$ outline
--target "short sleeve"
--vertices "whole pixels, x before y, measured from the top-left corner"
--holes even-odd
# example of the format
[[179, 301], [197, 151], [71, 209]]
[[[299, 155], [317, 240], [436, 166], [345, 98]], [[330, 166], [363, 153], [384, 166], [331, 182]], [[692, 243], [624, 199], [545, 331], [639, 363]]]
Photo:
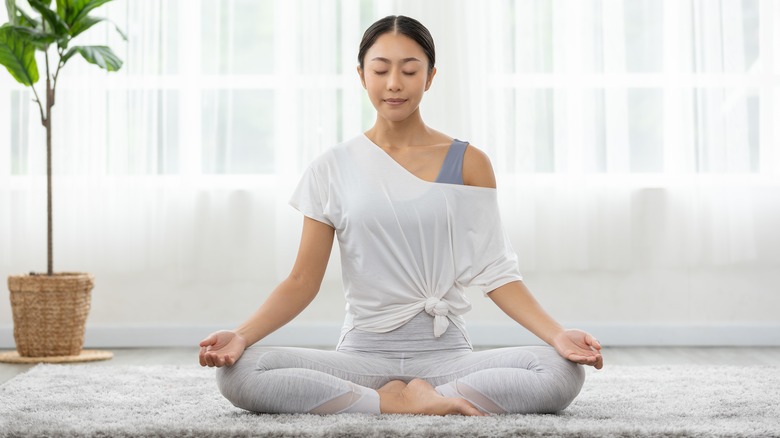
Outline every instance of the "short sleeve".
[[303, 174], [289, 202], [291, 206], [298, 210], [306, 216], [335, 228], [332, 222], [327, 216], [325, 212], [325, 208], [328, 198], [328, 191], [326, 187], [317, 175], [314, 167], [310, 166]]
[[510, 282], [522, 280], [522, 275], [519, 270], [517, 255], [514, 251], [508, 238], [503, 230], [499, 230], [498, 241], [492, 243], [479, 253], [475, 255], [474, 262], [465, 272], [465, 276], [458, 281], [465, 287], [478, 287], [485, 295]]
[[510, 282], [522, 280], [522, 275], [519, 269], [518, 258], [512, 246], [509, 238], [501, 222], [496, 201], [482, 203], [481, 209], [473, 209], [470, 218], [468, 213], [462, 217], [464, 225], [459, 231], [459, 235], [455, 240], [455, 253], [457, 276], [456, 282], [465, 287], [478, 287], [485, 295]]

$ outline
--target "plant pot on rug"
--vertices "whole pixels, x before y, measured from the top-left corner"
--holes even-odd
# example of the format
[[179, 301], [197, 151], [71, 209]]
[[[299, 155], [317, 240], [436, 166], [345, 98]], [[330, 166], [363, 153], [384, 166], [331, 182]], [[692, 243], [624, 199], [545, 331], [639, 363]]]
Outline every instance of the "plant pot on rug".
[[32, 275], [10, 276], [8, 280], [14, 323], [14, 337], [18, 354], [23, 357], [78, 356], [83, 346], [86, 320], [89, 310], [94, 279], [93, 275], [80, 273], [60, 273], [52, 275]]
[[[47, 244], [48, 268], [47, 273], [12, 276], [8, 278], [14, 325], [14, 335], [17, 351], [0, 354], [0, 362], [65, 362], [107, 359], [113, 356], [110, 352], [82, 351], [86, 320], [90, 305], [94, 276], [84, 273], [55, 273], [53, 269], [52, 226], [52, 108], [55, 104], [56, 88], [61, 70], [74, 55], [79, 54], [83, 59], [108, 71], [117, 71], [123, 63], [107, 46], [69, 46], [73, 39], [96, 24], [107, 20], [89, 15], [92, 10], [113, 0], [58, 0], [52, 5], [52, 0], [28, 0], [28, 5], [36, 14], [19, 7], [15, 0], [5, 0], [9, 21], [0, 26], [0, 65], [4, 66], [17, 82], [31, 88], [40, 112], [41, 122], [46, 131], [47, 181]], [[40, 79], [36, 56], [37, 51], [42, 52], [45, 68], [45, 94], [39, 95], [34, 84]], [[51, 71], [49, 59], [57, 60]], [[116, 28], [125, 41], [125, 35]]]

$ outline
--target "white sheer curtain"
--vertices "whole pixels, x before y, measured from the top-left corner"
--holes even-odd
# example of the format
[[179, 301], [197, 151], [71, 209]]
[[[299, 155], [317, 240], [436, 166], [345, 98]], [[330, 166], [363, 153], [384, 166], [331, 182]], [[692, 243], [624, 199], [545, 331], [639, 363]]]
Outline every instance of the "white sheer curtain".
[[526, 269], [548, 271], [675, 268], [686, 269], [736, 263], [752, 264], [777, 259], [778, 253], [761, 242], [771, 230], [761, 228], [755, 211], [778, 202], [778, 196], [757, 186], [778, 186], [778, 147], [771, 128], [773, 101], [772, 56], [762, 56], [769, 51], [774, 4], [755, 1], [559, 1], [466, 2], [463, 9], [454, 8], [453, 21], [470, 25], [453, 46], [470, 57], [458, 65], [469, 69], [462, 77], [462, 88], [469, 91], [467, 112], [461, 115], [470, 139], [485, 146], [509, 189], [503, 193], [507, 205], [516, 204], [516, 215], [506, 211], [509, 222], [525, 224], [513, 229]]
[[[285, 204], [302, 169], [323, 150], [372, 126], [374, 114], [354, 72], [361, 33], [375, 20], [389, 14], [413, 15], [430, 29], [436, 41], [439, 73], [423, 104], [423, 118], [434, 128], [471, 142], [489, 153], [499, 179], [503, 216], [527, 277], [546, 291], [546, 302], [561, 319], [713, 321], [772, 320], [767, 304], [780, 263], [780, 215], [777, 89], [780, 7], [770, 0], [587, 0], [396, 1], [212, 0], [118, 0], [100, 11], [129, 33], [125, 44], [106, 26], [90, 30], [87, 40], [112, 46], [126, 63], [121, 72], [108, 74], [79, 60], [71, 61], [62, 77], [55, 113], [55, 269], [92, 271], [98, 278], [92, 321], [105, 324], [227, 322], [246, 317], [246, 303], [257, 303], [287, 274], [296, 253], [300, 216]], [[4, 74], [0, 76], [0, 276], [45, 267], [44, 137], [30, 93]], [[342, 309], [338, 256], [333, 256], [320, 299], [302, 317], [309, 320], [340, 320]], [[731, 285], [751, 283], [744, 306], [724, 291], [709, 309], [694, 304], [718, 283]], [[10, 320], [10, 309], [0, 300], [0, 324]]]

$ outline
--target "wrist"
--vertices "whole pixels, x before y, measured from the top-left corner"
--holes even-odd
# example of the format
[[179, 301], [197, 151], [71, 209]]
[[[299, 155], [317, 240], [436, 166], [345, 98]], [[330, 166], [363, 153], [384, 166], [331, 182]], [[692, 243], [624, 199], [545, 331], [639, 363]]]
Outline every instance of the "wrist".
[[556, 344], [566, 331], [566, 329], [559, 325], [557, 325], [549, 331], [547, 335], [549, 338], [544, 340], [551, 346], [556, 347]]
[[247, 332], [243, 328], [239, 328], [232, 331], [233, 332], [236, 339], [243, 344], [244, 348], [245, 348], [251, 344], [248, 341], [249, 337]]

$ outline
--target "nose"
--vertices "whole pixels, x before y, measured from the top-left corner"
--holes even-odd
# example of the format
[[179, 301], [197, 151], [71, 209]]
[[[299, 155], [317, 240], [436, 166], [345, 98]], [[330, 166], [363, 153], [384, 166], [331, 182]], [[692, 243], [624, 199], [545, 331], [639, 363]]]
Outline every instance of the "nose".
[[390, 70], [387, 82], [387, 87], [388, 91], [400, 91], [402, 88], [401, 74], [400, 69], [392, 69]]

